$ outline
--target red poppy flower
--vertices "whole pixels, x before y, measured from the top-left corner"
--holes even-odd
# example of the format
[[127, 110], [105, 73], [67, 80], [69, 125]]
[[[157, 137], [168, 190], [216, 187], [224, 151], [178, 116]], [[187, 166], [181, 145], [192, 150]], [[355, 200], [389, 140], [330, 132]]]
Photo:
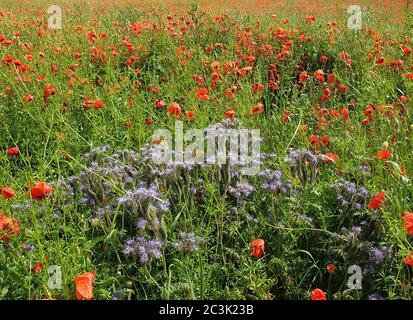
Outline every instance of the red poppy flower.
[[332, 109], [329, 114], [330, 117], [333, 118], [338, 118], [340, 114], [339, 110], [335, 109]]
[[336, 269], [336, 265], [331, 263], [327, 265], [326, 268], [328, 273], [331, 274], [335, 273]]
[[23, 100], [28, 103], [29, 102], [30, 102], [34, 99], [32, 95], [28, 93], [23, 96]]
[[35, 185], [36, 186], [31, 187], [30, 194], [30, 195], [33, 199], [37, 201], [41, 201], [46, 197], [52, 192], [52, 188], [45, 182], [40, 182]]
[[75, 285], [76, 299], [79, 300], [91, 300], [93, 297], [93, 289], [95, 277], [96, 272], [86, 272], [86, 273], [79, 275], [75, 277]]
[[376, 62], [378, 64], [384, 64], [385, 62], [385, 58], [383, 57], [377, 57]]
[[309, 78], [309, 74], [308, 76], [307, 72], [304, 71], [300, 73], [299, 77], [300, 83], [305, 83]]
[[10, 147], [12, 148], [8, 148], [6, 152], [8, 156], [14, 156], [19, 154], [20, 152], [19, 148], [17, 147]]
[[344, 122], [348, 122], [349, 118], [349, 109], [347, 107], [343, 107], [342, 110], [342, 118]]
[[152, 125], [153, 121], [151, 118], [147, 118], [146, 120], [145, 118], [145, 124], [149, 126], [150, 125]]
[[309, 138], [309, 142], [314, 145], [318, 145], [319, 143], [319, 139], [318, 135], [311, 135]]
[[18, 234], [20, 231], [20, 227], [18, 221], [14, 219], [8, 217], [4, 215], [4, 213], [0, 211], [0, 239], [5, 242], [8, 243], [10, 240], [9, 236], [14, 234]]
[[411, 266], [413, 266], [413, 251], [409, 256], [403, 259], [403, 262], [408, 265]]
[[35, 274], [36, 273], [40, 272], [43, 268], [43, 264], [39, 262], [37, 262], [34, 266], [32, 270]]
[[264, 255], [265, 249], [265, 241], [262, 239], [255, 239], [251, 244], [251, 256], [253, 256], [258, 259], [262, 257]]
[[362, 120], [362, 124], [364, 125], [368, 125], [370, 123], [370, 119], [366, 118], [367, 119]]
[[336, 77], [335, 73], [330, 73], [327, 77], [327, 81], [329, 84], [333, 84], [333, 81], [334, 83]]
[[329, 163], [337, 163], [335, 162], [339, 161], [339, 156], [333, 153], [326, 153], [328, 154], [324, 154], [323, 159], [324, 162]]
[[208, 89], [206, 88], [199, 88], [198, 90], [197, 88], [196, 95], [199, 100], [205, 101], [208, 101], [209, 99], [208, 93]]
[[94, 109], [100, 109], [104, 107], [104, 101], [100, 99], [96, 100], [94, 100], [92, 105]]
[[387, 149], [380, 149], [382, 150], [378, 150], [377, 153], [376, 157], [377, 159], [386, 160], [390, 159], [391, 155], [391, 152]]
[[325, 74], [323, 70], [319, 69], [314, 73], [314, 79], [315, 79], [321, 83], [324, 83], [325, 81], [325, 76], [324, 76]]
[[413, 213], [407, 212], [409, 211], [404, 211], [404, 217], [405, 221], [404, 225], [407, 231], [410, 236], [413, 236]]
[[161, 109], [165, 107], [166, 105], [166, 104], [163, 100], [157, 99], [155, 101], [155, 106], [157, 109]]
[[15, 195], [15, 194], [14, 190], [10, 187], [3, 187], [5, 188], [1, 188], [0, 191], [1, 194], [4, 199], [10, 199], [14, 197]]
[[58, 69], [58, 66], [56, 64], [52, 64], [51, 67], [51, 72], [53, 73], [57, 73]]
[[233, 119], [235, 115], [235, 111], [234, 110], [230, 110], [228, 111], [227, 111], [224, 113], [226, 118], [229, 119]]
[[271, 91], [274, 91], [278, 89], [279, 87], [278, 83], [274, 82], [269, 82], [268, 85]]
[[175, 102], [173, 103], [171, 103], [168, 107], [168, 112], [169, 114], [178, 118], [182, 112], [182, 110], [179, 104]]
[[373, 197], [373, 199], [369, 202], [368, 207], [370, 209], [379, 209], [380, 207], [385, 205], [385, 192], [381, 192], [379, 193]]
[[322, 144], [324, 145], [328, 145], [330, 141], [330, 140], [329, 136], [322, 136], [320, 139]]
[[402, 104], [406, 104], [409, 100], [406, 96], [401, 96], [398, 98], [398, 102]]
[[321, 63], [326, 63], [328, 61], [328, 57], [326, 56], [321, 56], [319, 60]]
[[264, 109], [264, 105], [261, 103], [257, 103], [257, 104], [253, 106], [252, 110], [252, 114], [255, 115], [263, 113]]
[[326, 88], [323, 88], [323, 96], [326, 96], [324, 97], [329, 98], [331, 95], [331, 91], [328, 87], [324, 87]]
[[253, 86], [253, 93], [262, 92], [264, 89], [264, 85], [255, 83]]
[[55, 86], [53, 86], [49, 84], [45, 85], [45, 86], [43, 90], [43, 96], [45, 101], [47, 101], [48, 98], [56, 93], [56, 91], [54, 87]]
[[310, 16], [307, 16], [306, 19], [306, 23], [311, 23], [315, 21], [316, 20], [316, 16], [314, 15]]
[[189, 121], [195, 118], [195, 112], [191, 110], [187, 111], [185, 113], [185, 119]]
[[311, 300], [327, 300], [326, 294], [320, 289], [316, 288], [318, 289], [313, 290], [311, 293]]

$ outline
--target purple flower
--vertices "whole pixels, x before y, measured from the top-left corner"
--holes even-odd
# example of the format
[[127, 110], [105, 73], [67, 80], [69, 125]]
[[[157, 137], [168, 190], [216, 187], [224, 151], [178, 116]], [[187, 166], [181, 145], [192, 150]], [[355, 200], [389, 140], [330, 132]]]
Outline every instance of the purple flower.
[[337, 196], [336, 200], [345, 210], [350, 211], [359, 211], [365, 208], [369, 200], [369, 196], [368, 192], [365, 188], [361, 186], [357, 186], [355, 183], [341, 179], [336, 183], [332, 185], [331, 184], [331, 188], [337, 192]]
[[266, 169], [258, 174], [258, 176], [262, 177], [264, 181], [263, 184], [263, 188], [272, 192], [275, 194], [281, 194], [279, 193], [287, 194], [291, 194], [292, 184], [291, 180], [287, 179], [282, 179], [282, 171], [276, 170], [278, 171], [273, 171]]
[[143, 238], [145, 237], [137, 236], [132, 238], [128, 238], [124, 243], [123, 252], [126, 256], [130, 256], [139, 261], [140, 264], [143, 265], [149, 264], [153, 260], [159, 260], [161, 257], [161, 251], [163, 247], [161, 242], [158, 240], [150, 240]]
[[349, 246], [354, 246], [358, 237], [361, 233], [362, 230], [360, 226], [355, 226], [350, 229], [342, 228], [342, 234], [346, 240]]
[[369, 249], [370, 259], [371, 262], [376, 265], [381, 265], [384, 261], [384, 260], [388, 258], [390, 254], [389, 250], [387, 246], [383, 246], [375, 247], [371, 245]]
[[228, 187], [228, 191], [232, 196], [236, 198], [238, 204], [242, 204], [247, 197], [253, 192], [254, 188], [253, 186], [247, 183], [239, 183], [241, 182], [237, 183], [235, 187], [230, 186]]
[[318, 172], [318, 165], [320, 157], [315, 155], [315, 154], [308, 150], [292, 150], [288, 156], [283, 160], [288, 164], [289, 164], [291, 168], [294, 175], [299, 178], [302, 183], [311, 182], [315, 182]]
[[180, 232], [179, 235], [180, 239], [181, 240], [173, 244], [173, 247], [177, 250], [187, 254], [189, 253], [198, 251], [199, 248], [197, 240], [195, 234], [193, 233]]
[[160, 195], [155, 185], [151, 185], [148, 187], [143, 183], [141, 183], [139, 187], [133, 190], [128, 190], [124, 196], [119, 198], [118, 200], [119, 204], [131, 204], [137, 206], [143, 206], [148, 200], [158, 198]]

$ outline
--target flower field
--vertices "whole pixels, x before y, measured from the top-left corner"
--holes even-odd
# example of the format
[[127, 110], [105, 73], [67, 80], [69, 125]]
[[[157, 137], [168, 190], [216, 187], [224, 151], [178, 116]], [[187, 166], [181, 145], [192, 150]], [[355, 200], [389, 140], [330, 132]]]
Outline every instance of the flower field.
[[[3, 0], [0, 4], [0, 300], [128, 300], [168, 299], [307, 300], [413, 299], [413, 17], [411, 1], [273, 1], [265, 0], [89, 1]], [[227, 150], [248, 143], [248, 157], [224, 151], [211, 158], [210, 151], [186, 138], [192, 133], [210, 142], [215, 136]], [[235, 132], [240, 140], [224, 140]], [[169, 152], [165, 162], [155, 161]], [[203, 161], [188, 161], [192, 156]]]

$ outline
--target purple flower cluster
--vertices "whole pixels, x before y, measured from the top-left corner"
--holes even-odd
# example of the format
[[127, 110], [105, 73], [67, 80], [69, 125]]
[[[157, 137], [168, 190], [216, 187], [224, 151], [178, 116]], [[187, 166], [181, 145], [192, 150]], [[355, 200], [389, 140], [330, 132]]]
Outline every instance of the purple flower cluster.
[[123, 249], [123, 253], [127, 256], [131, 256], [136, 260], [142, 265], [149, 264], [153, 260], [159, 260], [162, 255], [161, 251], [163, 247], [161, 241], [157, 240], [150, 240], [143, 238], [145, 237], [138, 236], [129, 238], [125, 241]]
[[189, 253], [198, 251], [199, 247], [198, 242], [194, 233], [192, 232], [193, 233], [180, 232], [179, 234], [180, 240], [177, 242], [173, 244], [173, 246], [176, 250], [187, 254]]
[[144, 183], [142, 183], [135, 189], [127, 190], [124, 196], [118, 198], [118, 203], [122, 205], [129, 205], [135, 207], [146, 207], [151, 200], [159, 198], [160, 194], [156, 186], [152, 184], [148, 186]]
[[362, 186], [358, 187], [355, 183], [341, 179], [341, 180], [331, 186], [331, 188], [337, 192], [337, 200], [340, 205], [347, 211], [359, 211], [366, 207], [367, 202], [368, 204], [369, 198], [368, 191]]
[[59, 181], [56, 188], [60, 193], [59, 201], [63, 202], [66, 204], [73, 202], [77, 199], [76, 194], [80, 193], [78, 200], [78, 204], [90, 207], [96, 206], [101, 207], [107, 205], [107, 200], [111, 198], [116, 198], [119, 189], [124, 190], [128, 190], [132, 189], [140, 183], [140, 177], [137, 169], [139, 164], [139, 158], [137, 153], [131, 150], [125, 150], [117, 151], [110, 155], [107, 154], [110, 148], [106, 145], [105, 147], [95, 148], [84, 155], [87, 166], [77, 175], [71, 176], [65, 181]]
[[263, 186], [264, 190], [268, 190], [275, 194], [287, 194], [291, 193], [292, 185], [292, 184], [291, 180], [287, 179], [282, 179], [283, 172], [279, 170], [275, 171], [274, 171], [267, 169], [258, 174], [258, 176], [262, 177], [264, 181]]
[[372, 245], [370, 245], [369, 248], [370, 262], [376, 265], [381, 265], [386, 259], [390, 257], [390, 251], [388, 247], [383, 245], [381, 246], [376, 247]]
[[315, 182], [318, 174], [318, 165], [321, 158], [308, 150], [294, 150], [283, 160], [288, 164], [289, 164], [291, 168], [294, 175], [299, 178], [302, 183], [311, 182]]
[[362, 230], [360, 226], [353, 226], [352, 228], [348, 229], [343, 227], [341, 231], [344, 238], [346, 242], [349, 247], [353, 247], [355, 246], [359, 236], [361, 234]]
[[231, 194], [236, 200], [238, 204], [242, 204], [247, 197], [253, 192], [254, 188], [253, 186], [247, 183], [243, 183], [239, 182], [234, 187], [229, 185], [228, 190], [229, 194]]

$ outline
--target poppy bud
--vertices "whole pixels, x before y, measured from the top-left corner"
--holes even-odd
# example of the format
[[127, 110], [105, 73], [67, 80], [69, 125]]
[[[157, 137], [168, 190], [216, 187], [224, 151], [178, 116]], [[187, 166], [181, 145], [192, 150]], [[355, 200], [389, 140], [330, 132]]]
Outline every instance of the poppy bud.
[[19, 154], [20, 152], [19, 148], [17, 147], [12, 147], [6, 150], [8, 151], [6, 152], [8, 156], [14, 156]]
[[43, 264], [39, 262], [37, 262], [34, 266], [32, 270], [35, 274], [36, 273], [40, 272], [43, 268]]

